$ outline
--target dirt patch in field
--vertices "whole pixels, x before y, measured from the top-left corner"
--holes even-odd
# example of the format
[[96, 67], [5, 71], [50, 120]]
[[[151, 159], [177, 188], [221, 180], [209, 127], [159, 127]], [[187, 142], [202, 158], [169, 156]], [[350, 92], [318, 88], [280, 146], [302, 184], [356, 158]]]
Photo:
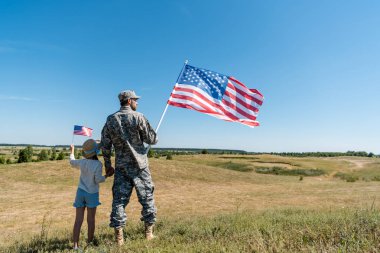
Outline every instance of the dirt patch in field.
[[353, 164], [357, 167], [359, 168], [363, 168], [367, 165], [373, 162], [366, 160], [344, 160], [347, 161]]
[[347, 162], [352, 169], [363, 169], [367, 167], [369, 165], [376, 163], [376, 160], [374, 160], [370, 158], [352, 157], [338, 157], [336, 158], [324, 158], [324, 160], [336, 161], [340, 161]]

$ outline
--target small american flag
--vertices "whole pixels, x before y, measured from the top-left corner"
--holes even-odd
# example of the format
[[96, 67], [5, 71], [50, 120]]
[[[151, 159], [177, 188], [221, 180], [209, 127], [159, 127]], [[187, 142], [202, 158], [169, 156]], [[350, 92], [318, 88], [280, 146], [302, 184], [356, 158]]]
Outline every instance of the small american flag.
[[87, 136], [91, 137], [92, 135], [92, 133], [93, 129], [83, 126], [74, 125], [74, 130], [73, 134], [76, 135], [80, 135]]
[[188, 65], [186, 65], [175, 86], [167, 103], [173, 106], [195, 110], [226, 121], [237, 122], [252, 127], [259, 126], [259, 122], [256, 119], [259, 109], [263, 102], [264, 98], [262, 94], [257, 89], [249, 89], [242, 83], [232, 77], [228, 76], [204, 69], [198, 68]]

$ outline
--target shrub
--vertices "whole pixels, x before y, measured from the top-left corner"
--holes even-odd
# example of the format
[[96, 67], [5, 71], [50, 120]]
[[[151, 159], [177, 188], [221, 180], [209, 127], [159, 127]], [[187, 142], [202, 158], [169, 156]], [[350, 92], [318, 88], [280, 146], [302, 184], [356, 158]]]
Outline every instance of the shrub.
[[168, 153], [166, 156], [167, 161], [168, 160], [172, 160], [173, 158], [171, 153]]
[[60, 151], [60, 152], [57, 157], [57, 160], [63, 160], [65, 157], [65, 155], [63, 151]]
[[41, 151], [38, 156], [38, 160], [41, 161], [45, 161], [49, 160], [49, 158], [48, 154], [46, 150], [41, 150]]
[[20, 150], [19, 152], [18, 163], [21, 163], [28, 162], [27, 156], [24, 150]]
[[350, 176], [346, 178], [346, 182], [354, 182], [360, 179], [356, 176]]
[[354, 182], [360, 179], [358, 178], [360, 177], [352, 175], [340, 172], [338, 172], [333, 176], [339, 178], [346, 181], [347, 182]]
[[53, 148], [52, 147], [50, 160], [56, 160], [57, 156], [56, 154], [56, 150], [57, 149]]
[[81, 157], [81, 153], [79, 149], [74, 149], [74, 156], [76, 159], [80, 159]]
[[19, 151], [18, 163], [32, 162], [30, 161], [32, 161], [33, 154], [33, 150], [32, 146], [27, 146], [26, 148]]
[[248, 164], [235, 163], [231, 161], [227, 162], [214, 162], [209, 164], [212, 166], [219, 167], [225, 169], [226, 169], [243, 172], [249, 172], [253, 170]]
[[204, 149], [201, 151], [201, 154], [208, 154], [208, 150]]
[[325, 174], [324, 170], [318, 169], [290, 169], [279, 167], [259, 167], [254, 170], [258, 173], [265, 174], [283, 175], [296, 176], [319, 176]]
[[[371, 178], [367, 177], [362, 177], [362, 180], [366, 182], [370, 182], [371, 180]], [[379, 179], [380, 179], [380, 178], [379, 177]], [[376, 181], [376, 180], [375, 179], [375, 181]]]
[[5, 164], [6, 162], [6, 161], [4, 157], [5, 156], [0, 156], [0, 164]]

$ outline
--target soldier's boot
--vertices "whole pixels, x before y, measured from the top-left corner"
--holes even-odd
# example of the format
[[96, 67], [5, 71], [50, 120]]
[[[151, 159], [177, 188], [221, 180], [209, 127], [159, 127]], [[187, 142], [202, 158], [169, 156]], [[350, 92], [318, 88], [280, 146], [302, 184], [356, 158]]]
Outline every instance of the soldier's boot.
[[157, 237], [153, 235], [153, 232], [154, 224], [150, 223], [145, 223], [145, 234], [146, 238], [148, 241], [153, 239]]
[[118, 246], [122, 246], [124, 243], [123, 232], [123, 228], [121, 227], [113, 229], [115, 230], [115, 238], [118, 245]]

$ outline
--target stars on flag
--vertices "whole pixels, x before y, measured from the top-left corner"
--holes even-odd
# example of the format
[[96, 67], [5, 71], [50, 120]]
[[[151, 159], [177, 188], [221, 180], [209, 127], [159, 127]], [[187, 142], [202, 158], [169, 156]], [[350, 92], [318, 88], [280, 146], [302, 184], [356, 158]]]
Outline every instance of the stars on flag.
[[223, 97], [228, 81], [228, 77], [215, 72], [193, 67], [187, 64], [179, 81], [179, 83], [195, 86], [203, 90], [212, 97], [219, 100]]

